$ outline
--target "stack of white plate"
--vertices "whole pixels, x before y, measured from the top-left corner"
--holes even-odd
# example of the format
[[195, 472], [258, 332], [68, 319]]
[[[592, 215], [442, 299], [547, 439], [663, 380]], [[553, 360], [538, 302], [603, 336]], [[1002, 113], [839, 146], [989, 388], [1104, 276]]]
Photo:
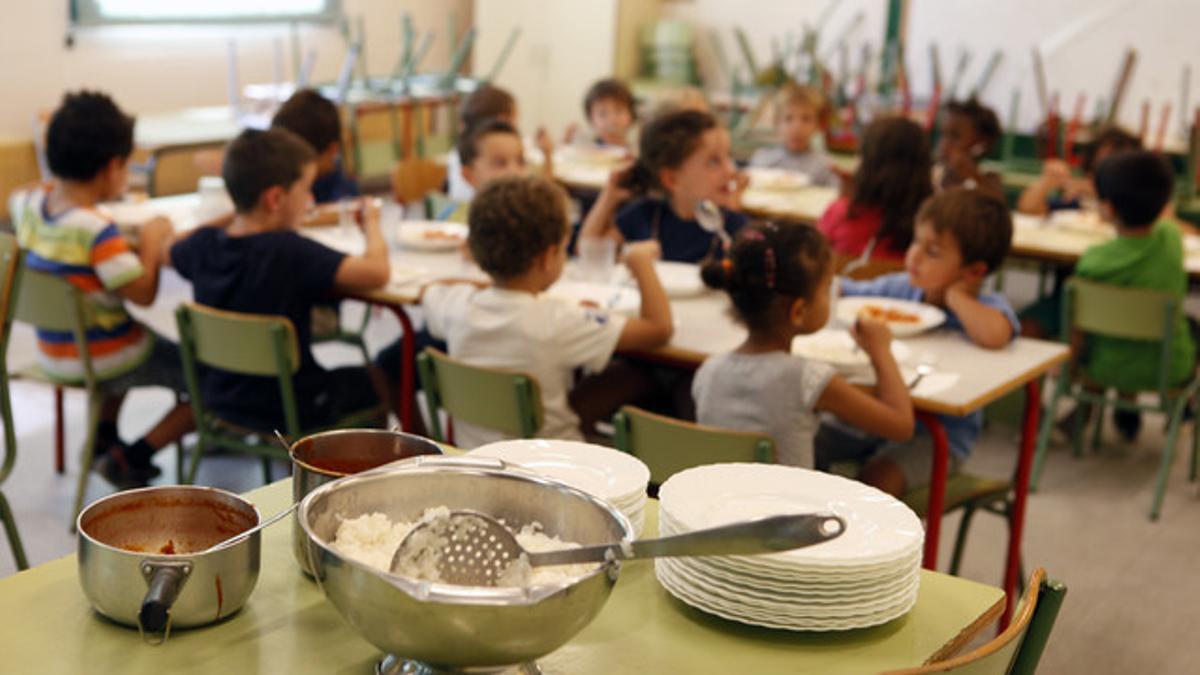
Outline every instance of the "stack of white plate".
[[743, 623], [783, 629], [814, 631], [842, 630], [883, 624], [908, 612], [916, 602], [924, 533], [920, 520], [905, 504], [871, 487], [838, 476], [800, 468], [761, 464], [714, 464], [690, 469], [674, 475], [660, 487], [660, 534], [666, 536], [774, 515], [829, 512], [843, 517], [847, 530], [835, 540], [805, 548], [754, 556], [720, 556], [655, 560], [658, 580], [676, 598], [703, 611]]
[[649, 467], [632, 455], [607, 447], [572, 441], [529, 439], [505, 441], [486, 445], [469, 452], [470, 456], [495, 458], [517, 465], [574, 487], [610, 503], [623, 513], [632, 523], [635, 532], [640, 536], [644, 523], [644, 510], [647, 498], [646, 491], [650, 476]]

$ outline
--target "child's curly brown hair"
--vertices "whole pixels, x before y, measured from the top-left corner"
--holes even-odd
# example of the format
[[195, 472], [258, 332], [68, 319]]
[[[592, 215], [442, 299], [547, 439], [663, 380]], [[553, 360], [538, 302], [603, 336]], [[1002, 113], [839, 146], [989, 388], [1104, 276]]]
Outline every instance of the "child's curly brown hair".
[[512, 279], [528, 271], [537, 257], [553, 246], [564, 245], [569, 228], [566, 193], [559, 185], [541, 176], [502, 177], [488, 182], [471, 202], [468, 220], [469, 224], [468, 246], [475, 260], [482, 270], [498, 282]]

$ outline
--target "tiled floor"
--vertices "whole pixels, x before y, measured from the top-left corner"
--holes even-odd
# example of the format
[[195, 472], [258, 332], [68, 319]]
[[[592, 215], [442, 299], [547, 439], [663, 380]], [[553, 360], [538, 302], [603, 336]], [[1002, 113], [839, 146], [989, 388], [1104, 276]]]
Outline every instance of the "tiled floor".
[[[1069, 593], [1040, 672], [1104, 674], [1200, 672], [1200, 652], [1194, 635], [1200, 622], [1200, 574], [1195, 573], [1195, 557], [1200, 548], [1200, 503], [1195, 485], [1187, 483], [1185, 452], [1174, 465], [1162, 520], [1154, 524], [1145, 519], [1162, 442], [1161, 418], [1147, 418], [1143, 436], [1134, 447], [1117, 442], [1110, 426], [1102, 452], [1075, 460], [1063, 446], [1053, 448], [1041, 490], [1030, 499], [1024, 558], [1030, 566], [1043, 566], [1069, 586]], [[55, 476], [52, 466], [52, 394], [44, 385], [13, 383], [20, 453], [15, 472], [3, 487], [14, 506], [31, 561], [36, 564], [73, 552], [75, 544], [67, 529], [68, 512], [78, 470], [73, 460], [66, 476]], [[1001, 520], [982, 513], [976, 519], [964, 561], [964, 577], [999, 585], [1007, 532]], [[1012, 471], [1016, 448], [1016, 431], [997, 423], [987, 429], [968, 466], [974, 472], [1002, 476]], [[258, 462], [226, 456], [204, 460], [199, 481], [239, 492], [262, 481]], [[129, 398], [120, 422], [124, 435], [134, 438], [172, 402], [167, 393], [139, 392]], [[187, 290], [178, 280], [168, 275], [161, 300], [146, 316], [152, 324], [171, 333], [169, 308]], [[68, 402], [68, 438], [73, 456], [82, 438], [83, 401], [73, 395]], [[373, 323], [372, 344], [382, 344], [399, 330], [389, 316]], [[354, 350], [323, 347], [319, 353], [325, 363], [353, 362]], [[31, 357], [29, 335], [21, 330], [9, 357], [14, 361]], [[946, 567], [957, 516], [945, 520], [941, 567]], [[12, 558], [0, 546], [0, 576], [13, 573]], [[89, 500], [107, 493], [107, 486], [99, 479], [90, 481]], [[171, 453], [158, 457], [167, 477], [174, 475]], [[1184, 432], [1181, 450], [1190, 439], [1190, 428]]]

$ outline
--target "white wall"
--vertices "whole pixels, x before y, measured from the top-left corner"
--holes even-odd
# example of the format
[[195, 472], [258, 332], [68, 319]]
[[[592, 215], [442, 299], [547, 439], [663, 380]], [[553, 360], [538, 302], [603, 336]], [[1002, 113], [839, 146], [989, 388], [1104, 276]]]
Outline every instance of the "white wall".
[[568, 123], [582, 119], [581, 107], [584, 94], [594, 80], [612, 75], [614, 69], [618, 0], [475, 0], [475, 18], [481, 34], [474, 54], [478, 71], [486, 71], [496, 59], [512, 27], [520, 25], [522, 32], [516, 47], [496, 80], [496, 84], [510, 90], [519, 102], [520, 123], [524, 133], [531, 133], [539, 126], [546, 126], [556, 137]]
[[[968, 46], [974, 55], [963, 83], [974, 84], [991, 52], [999, 47], [1005, 55], [983, 98], [1006, 120], [1013, 89], [1021, 89], [1020, 127], [1031, 128], [1039, 118], [1030, 53], [1032, 45], [1041, 47], [1050, 89], [1060, 91], [1061, 113], [1070, 115], [1078, 91], [1088, 93], [1087, 111], [1089, 118], [1098, 96], [1109, 98], [1124, 48], [1132, 45], [1140, 55], [1121, 113], [1121, 123], [1137, 130], [1142, 100], [1152, 100], [1151, 131], [1156, 130], [1159, 110], [1169, 100], [1173, 107], [1171, 132], [1179, 134], [1180, 84], [1183, 63], [1193, 62], [1191, 107], [1200, 103], [1200, 51], [1197, 47], [1196, 27], [1200, 25], [1200, 1], [1183, 0], [910, 0], [908, 23], [908, 62], [916, 96], [926, 96], [930, 87], [929, 43], [938, 42], [944, 79], [948, 80], [959, 50]], [[731, 28], [741, 25], [750, 37], [761, 64], [768, 60], [771, 38], [783, 39], [789, 31], [798, 33], [803, 21], [813, 22], [828, 4], [825, 0], [790, 2], [770, 0], [679, 0], [662, 2], [664, 16], [688, 20], [701, 28], [697, 51], [705, 74], [717, 73], [707, 30], [716, 26], [729, 57], [740, 62]], [[852, 63], [856, 63], [862, 41], [871, 41], [877, 53], [883, 37], [886, 5], [883, 0], [841, 0], [831, 14], [822, 40], [830, 40], [861, 10], [866, 20], [853, 38]]]
[[[0, 108], [0, 136], [30, 137], [32, 119], [37, 110], [53, 108], [65, 90], [86, 87], [104, 90], [112, 94], [124, 109], [136, 113], [167, 111], [187, 106], [226, 104], [227, 100], [226, 56], [228, 39], [237, 39], [241, 83], [273, 81], [274, 40], [283, 39], [284, 77], [292, 76], [288, 26], [120, 27], [76, 29], [73, 49], [63, 45], [69, 26], [66, 0], [0, 0], [0, 13], [4, 18], [4, 35], [0, 42], [0, 86], [5, 101]], [[458, 14], [461, 32], [470, 18], [470, 0], [344, 0], [343, 6], [349, 15], [366, 18], [367, 62], [372, 73], [387, 73], [394, 65], [400, 50], [400, 14], [409, 11], [419, 32], [432, 28], [437, 36], [421, 70], [443, 67], [448, 63], [447, 16], [452, 10]], [[300, 27], [301, 43], [318, 49], [314, 79], [333, 80], [344, 53], [343, 42], [334, 27], [309, 25]]]

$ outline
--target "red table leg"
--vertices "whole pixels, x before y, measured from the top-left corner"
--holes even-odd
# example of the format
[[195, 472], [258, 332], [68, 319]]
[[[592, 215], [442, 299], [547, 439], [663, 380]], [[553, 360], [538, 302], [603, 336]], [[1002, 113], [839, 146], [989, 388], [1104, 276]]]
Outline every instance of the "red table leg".
[[54, 391], [55, 415], [55, 472], [62, 475], [65, 471], [65, 429], [64, 406], [64, 392], [62, 387], [55, 386]]
[[1010, 534], [1005, 571], [1004, 588], [1007, 596], [1005, 609], [1000, 622], [1000, 631], [1009, 625], [1017, 591], [1023, 529], [1031, 472], [1039, 423], [1040, 409], [1041, 383], [1040, 379], [1034, 379], [1025, 384], [1026, 397], [1022, 438], [1014, 485], [1014, 494], [1009, 526]]
[[947, 436], [938, 416], [931, 413], [916, 411], [917, 418], [929, 431], [933, 441], [933, 460], [929, 491], [929, 501], [926, 517], [926, 529], [924, 546], [923, 567], [932, 570], [936, 569], [941, 522], [944, 508], [945, 491], [949, 459], [949, 449]]
[[401, 423], [402, 429], [409, 432], [412, 428], [412, 423], [415, 400], [415, 343], [416, 335], [410, 319], [405, 310], [403, 305], [393, 304], [386, 304], [385, 306], [392, 310], [401, 324], [402, 330], [402, 360], [400, 380], [400, 394], [399, 399], [396, 403], [396, 414]]

